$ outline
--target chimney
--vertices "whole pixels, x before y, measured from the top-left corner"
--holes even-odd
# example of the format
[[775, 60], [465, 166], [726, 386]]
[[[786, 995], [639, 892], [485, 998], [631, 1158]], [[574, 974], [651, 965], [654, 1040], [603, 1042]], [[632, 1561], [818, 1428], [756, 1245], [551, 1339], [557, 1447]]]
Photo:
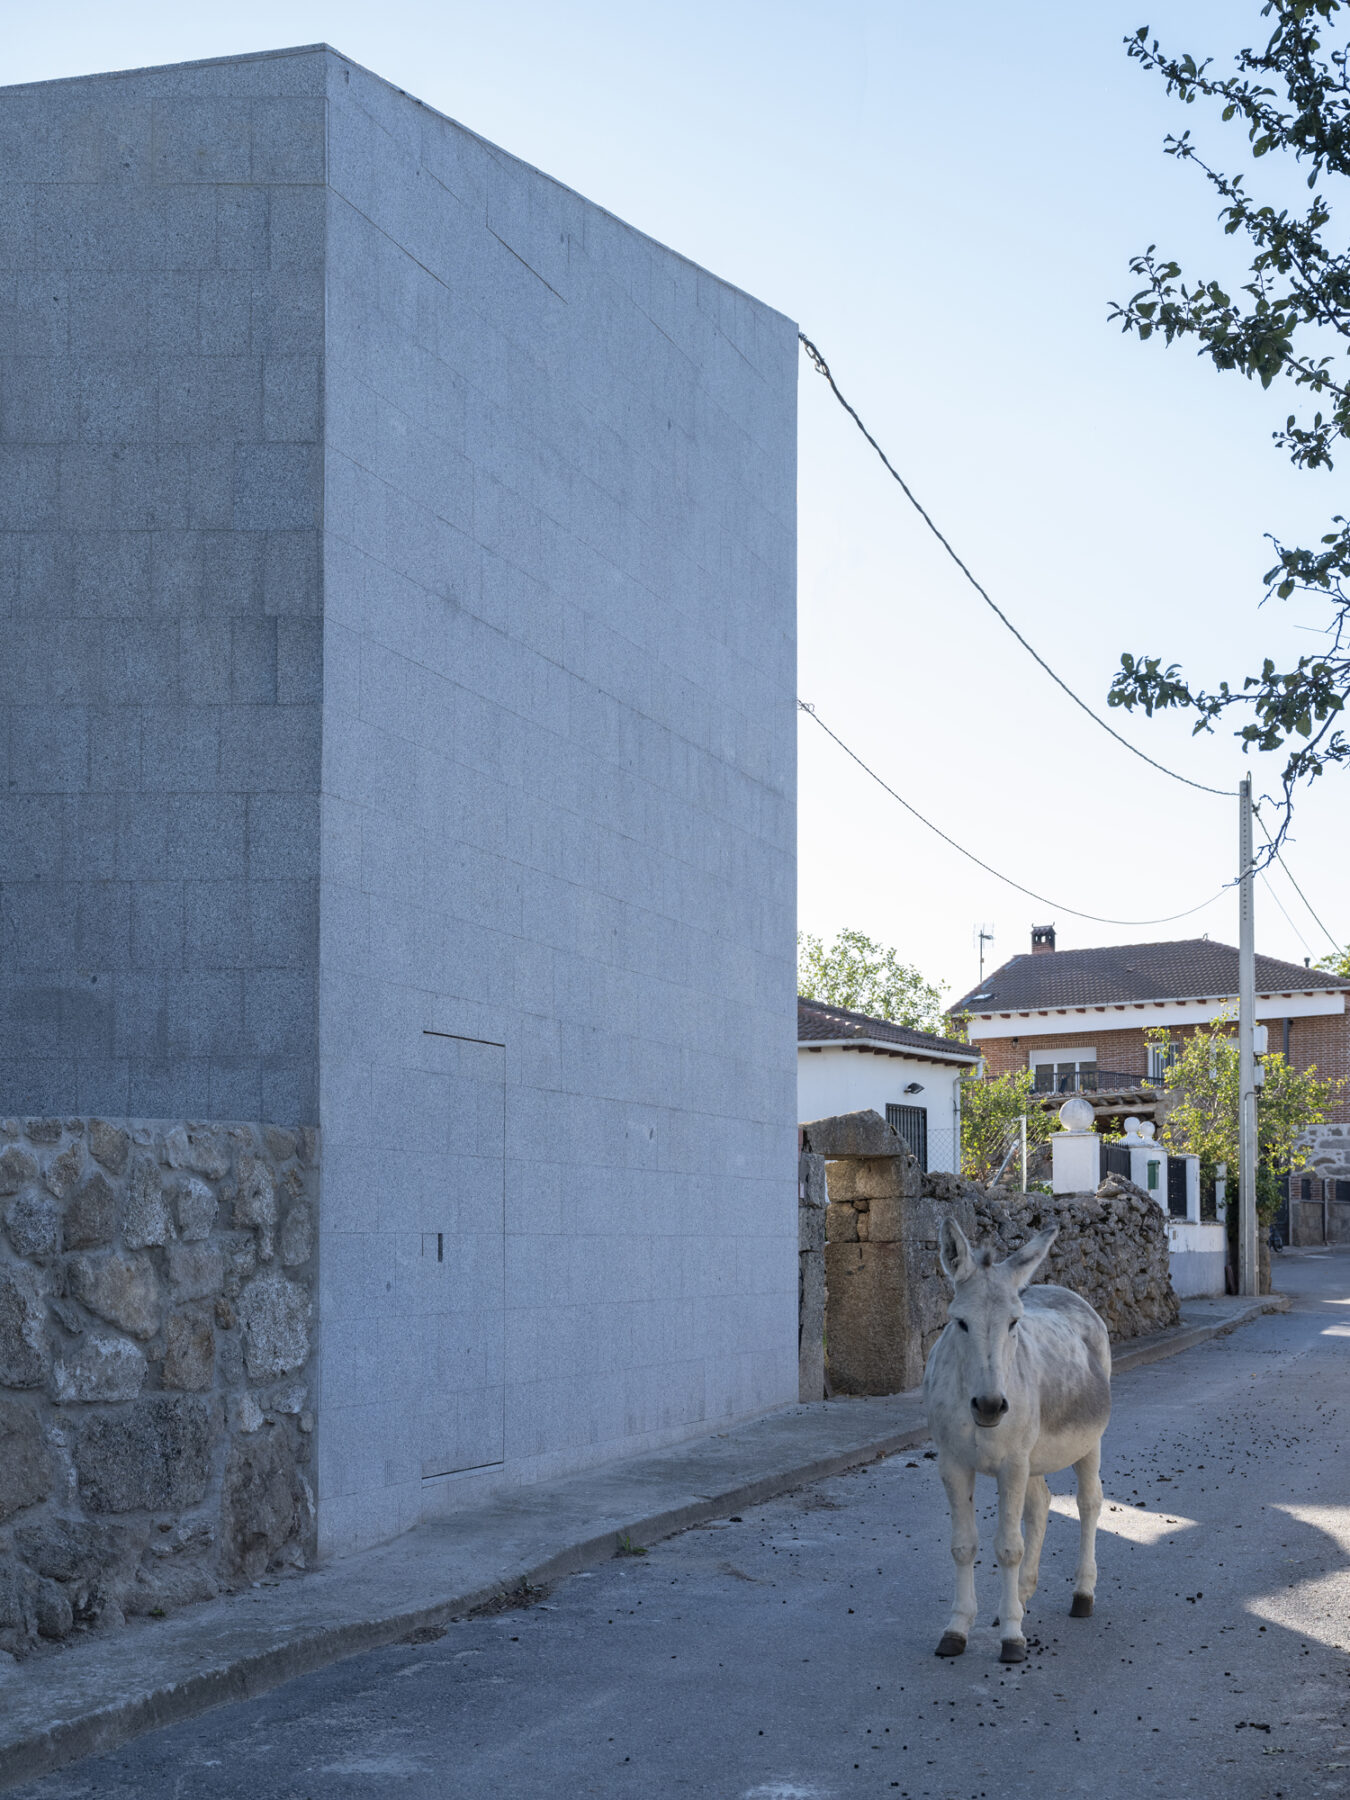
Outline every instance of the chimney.
[[1031, 950], [1033, 955], [1052, 953], [1056, 950], [1056, 933], [1054, 924], [1042, 926], [1033, 926], [1031, 934]]

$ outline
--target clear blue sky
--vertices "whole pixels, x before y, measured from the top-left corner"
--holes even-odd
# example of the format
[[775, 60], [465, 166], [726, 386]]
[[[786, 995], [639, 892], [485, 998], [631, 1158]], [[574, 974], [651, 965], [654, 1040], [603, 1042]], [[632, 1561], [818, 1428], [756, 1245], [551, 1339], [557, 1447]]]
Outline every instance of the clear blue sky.
[[[841, 383], [994, 596], [1085, 698], [1101, 701], [1121, 649], [1164, 651], [1210, 679], [1315, 646], [1306, 608], [1257, 609], [1268, 531], [1313, 534], [1344, 504], [1342, 476], [1294, 475], [1268, 441], [1290, 398], [1215, 376], [1188, 351], [1139, 346], [1106, 323], [1107, 302], [1131, 291], [1128, 256], [1155, 240], [1205, 273], [1231, 271], [1202, 183], [1160, 153], [1164, 132], [1184, 122], [1217, 148], [1227, 135], [1197, 107], [1180, 110], [1126, 58], [1120, 40], [1144, 18], [1176, 47], [1215, 51], [1260, 34], [1258, 0], [1190, 0], [1157, 7], [987, 0], [941, 9], [912, 0], [683, 0], [680, 5], [570, 0], [363, 4], [241, 0], [227, 8], [74, 0], [59, 8], [8, 8], [0, 81], [32, 80], [324, 40], [797, 319], [830, 358]], [[1236, 868], [1236, 808], [1156, 777], [1094, 728], [1027, 660], [942, 558], [815, 375], [802, 365], [800, 691], [871, 764], [956, 838], [1029, 887], [1088, 912], [1134, 919], [1175, 912], [1216, 892]], [[1063, 946], [1199, 934], [1236, 940], [1235, 900], [1158, 929], [1095, 925], [1025, 899], [966, 864], [906, 817], [805, 720], [801, 738], [800, 923], [821, 933], [856, 924], [959, 991], [974, 980], [973, 925], [993, 924], [995, 961], [1027, 948], [1030, 923], [1055, 918]], [[1300, 883], [1341, 942], [1350, 934], [1350, 776], [1329, 775], [1300, 807], [1289, 858]], [[1112, 719], [1152, 753], [1216, 784], [1234, 784], [1245, 763], [1228, 739], [1191, 741], [1185, 725]], [[1299, 961], [1328, 947], [1278, 871], [1271, 881], [1307, 945], [1258, 886], [1258, 945]], [[1255, 764], [1259, 790], [1277, 771]]]

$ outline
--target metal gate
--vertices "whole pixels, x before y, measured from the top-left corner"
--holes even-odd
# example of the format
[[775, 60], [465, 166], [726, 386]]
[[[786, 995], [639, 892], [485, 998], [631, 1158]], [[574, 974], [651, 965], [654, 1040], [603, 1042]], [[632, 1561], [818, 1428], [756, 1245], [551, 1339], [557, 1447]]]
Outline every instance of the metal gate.
[[1339, 1178], [1328, 1178], [1324, 1185], [1326, 1196], [1326, 1220], [1325, 1239], [1329, 1245], [1350, 1245], [1350, 1180]]
[[887, 1104], [886, 1109], [886, 1122], [901, 1138], [918, 1161], [921, 1170], [926, 1172], [928, 1168], [927, 1110], [921, 1107]]
[[1280, 1179], [1280, 1206], [1273, 1223], [1273, 1230], [1285, 1245], [1292, 1243], [1291, 1230], [1291, 1177], [1286, 1175]]
[[1167, 1159], [1167, 1207], [1170, 1215], [1185, 1218], [1187, 1210], [1187, 1166], [1185, 1157], [1169, 1155]]
[[1326, 1242], [1327, 1212], [1324, 1181], [1308, 1173], [1296, 1173], [1287, 1178], [1289, 1232], [1286, 1241], [1300, 1247], [1320, 1245]]
[[1124, 1145], [1109, 1143], [1103, 1139], [1100, 1151], [1100, 1178], [1104, 1179], [1109, 1175], [1115, 1175], [1127, 1180], [1132, 1179], [1132, 1162], [1130, 1149]]

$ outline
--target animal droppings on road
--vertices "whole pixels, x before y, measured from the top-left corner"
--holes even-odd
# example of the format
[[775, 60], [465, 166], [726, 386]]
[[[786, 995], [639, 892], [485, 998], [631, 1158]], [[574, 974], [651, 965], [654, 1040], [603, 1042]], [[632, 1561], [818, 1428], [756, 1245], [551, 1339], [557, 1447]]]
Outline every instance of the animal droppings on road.
[[[1350, 1401], [1350, 1358], [1319, 1335], [1326, 1313], [1309, 1308], [1248, 1328], [1280, 1347], [1254, 1387], [1242, 1352], [1217, 1339], [1211, 1356], [1142, 1367], [1120, 1384], [1106, 1450], [1097, 1611], [1090, 1626], [1042, 1609], [1046, 1591], [1061, 1584], [1065, 1616], [1079, 1538], [1070, 1495], [1052, 1497], [1041, 1579], [1025, 1622], [1027, 1661], [1002, 1666], [989, 1605], [973, 1627], [965, 1660], [933, 1659], [928, 1625], [950, 1594], [940, 1484], [907, 1482], [916, 1451], [754, 1508], [730, 1575], [713, 1532], [699, 1528], [554, 1585], [548, 1613], [459, 1620], [433, 1643], [368, 1652], [236, 1705], [222, 1706], [6, 1796], [6, 1800], [239, 1800], [294, 1800], [332, 1792], [335, 1765], [369, 1772], [341, 1788], [382, 1793], [396, 1777], [402, 1800], [444, 1800], [446, 1769], [454, 1768], [455, 1800], [554, 1800], [558, 1794], [632, 1800], [634, 1791], [739, 1796], [743, 1800], [860, 1800], [882, 1791], [905, 1800], [1037, 1800], [1057, 1789], [1107, 1791], [1110, 1800], [1154, 1800], [1163, 1787], [1190, 1800], [1264, 1800], [1332, 1792], [1346, 1765], [1345, 1617], [1350, 1611], [1350, 1564], [1335, 1508], [1344, 1507], [1343, 1444], [1329, 1401]], [[1206, 1605], [1206, 1629], [1228, 1635], [1222, 1671], [1205, 1663], [1210, 1640], [1192, 1640], [1176, 1601]], [[1194, 1454], [1233, 1440], [1228, 1456], [1249, 1474], [1207, 1489]], [[1167, 1514], [1146, 1488], [1160, 1468], [1176, 1488]], [[1018, 1776], [981, 1790], [994, 1754]], [[530, 1657], [517, 1659], [510, 1626], [530, 1637]], [[1123, 1498], [1144, 1477], [1148, 1511]], [[1263, 1524], [1243, 1546], [1228, 1526]], [[1133, 1725], [1168, 1741], [1140, 1749]], [[933, 1788], [905, 1790], [897, 1765]], [[1287, 1556], [1298, 1556], [1299, 1586], [1289, 1590]], [[1319, 1264], [1324, 1284], [1350, 1262]], [[993, 1525], [993, 1507], [977, 1506], [982, 1530]], [[1288, 1789], [1268, 1786], [1277, 1765]]]

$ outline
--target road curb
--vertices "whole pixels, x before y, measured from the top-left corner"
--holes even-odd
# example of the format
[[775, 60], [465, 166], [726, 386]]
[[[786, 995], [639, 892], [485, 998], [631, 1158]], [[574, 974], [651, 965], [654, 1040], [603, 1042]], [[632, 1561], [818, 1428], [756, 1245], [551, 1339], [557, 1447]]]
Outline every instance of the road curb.
[[[188, 1719], [216, 1706], [256, 1697], [286, 1682], [356, 1654], [392, 1645], [420, 1630], [434, 1630], [525, 1583], [538, 1587], [598, 1565], [615, 1556], [622, 1540], [644, 1546], [740, 1510], [918, 1446], [929, 1438], [916, 1391], [883, 1404], [908, 1412], [915, 1422], [881, 1431], [836, 1450], [760, 1472], [750, 1479], [733, 1480], [645, 1512], [635, 1505], [603, 1530], [580, 1534], [542, 1557], [502, 1567], [496, 1577], [442, 1591], [435, 1599], [403, 1600], [383, 1610], [300, 1627], [211, 1660], [211, 1649], [197, 1650], [198, 1668], [175, 1678], [142, 1678], [138, 1689], [134, 1662], [142, 1643], [127, 1643], [126, 1688], [113, 1699], [73, 1708], [64, 1716], [0, 1742], [0, 1788], [9, 1788], [119, 1745], [144, 1732]], [[1170, 1357], [1268, 1314], [1289, 1310], [1288, 1297], [1271, 1294], [1234, 1313], [1184, 1325], [1115, 1353], [1117, 1374]], [[29, 1669], [61, 1673], [59, 1659], [28, 1665]], [[323, 1572], [286, 1586], [323, 1581]], [[211, 1603], [214, 1617], [231, 1602]], [[193, 1614], [177, 1616], [190, 1627]]]
[[1266, 1315], [1288, 1312], [1290, 1303], [1287, 1295], [1271, 1294], [1252, 1299], [1246, 1306], [1220, 1318], [1182, 1325], [1170, 1331], [1113, 1352], [1113, 1374], [1118, 1375], [1135, 1368], [1170, 1357], [1216, 1337], [1227, 1335], [1236, 1329]]

